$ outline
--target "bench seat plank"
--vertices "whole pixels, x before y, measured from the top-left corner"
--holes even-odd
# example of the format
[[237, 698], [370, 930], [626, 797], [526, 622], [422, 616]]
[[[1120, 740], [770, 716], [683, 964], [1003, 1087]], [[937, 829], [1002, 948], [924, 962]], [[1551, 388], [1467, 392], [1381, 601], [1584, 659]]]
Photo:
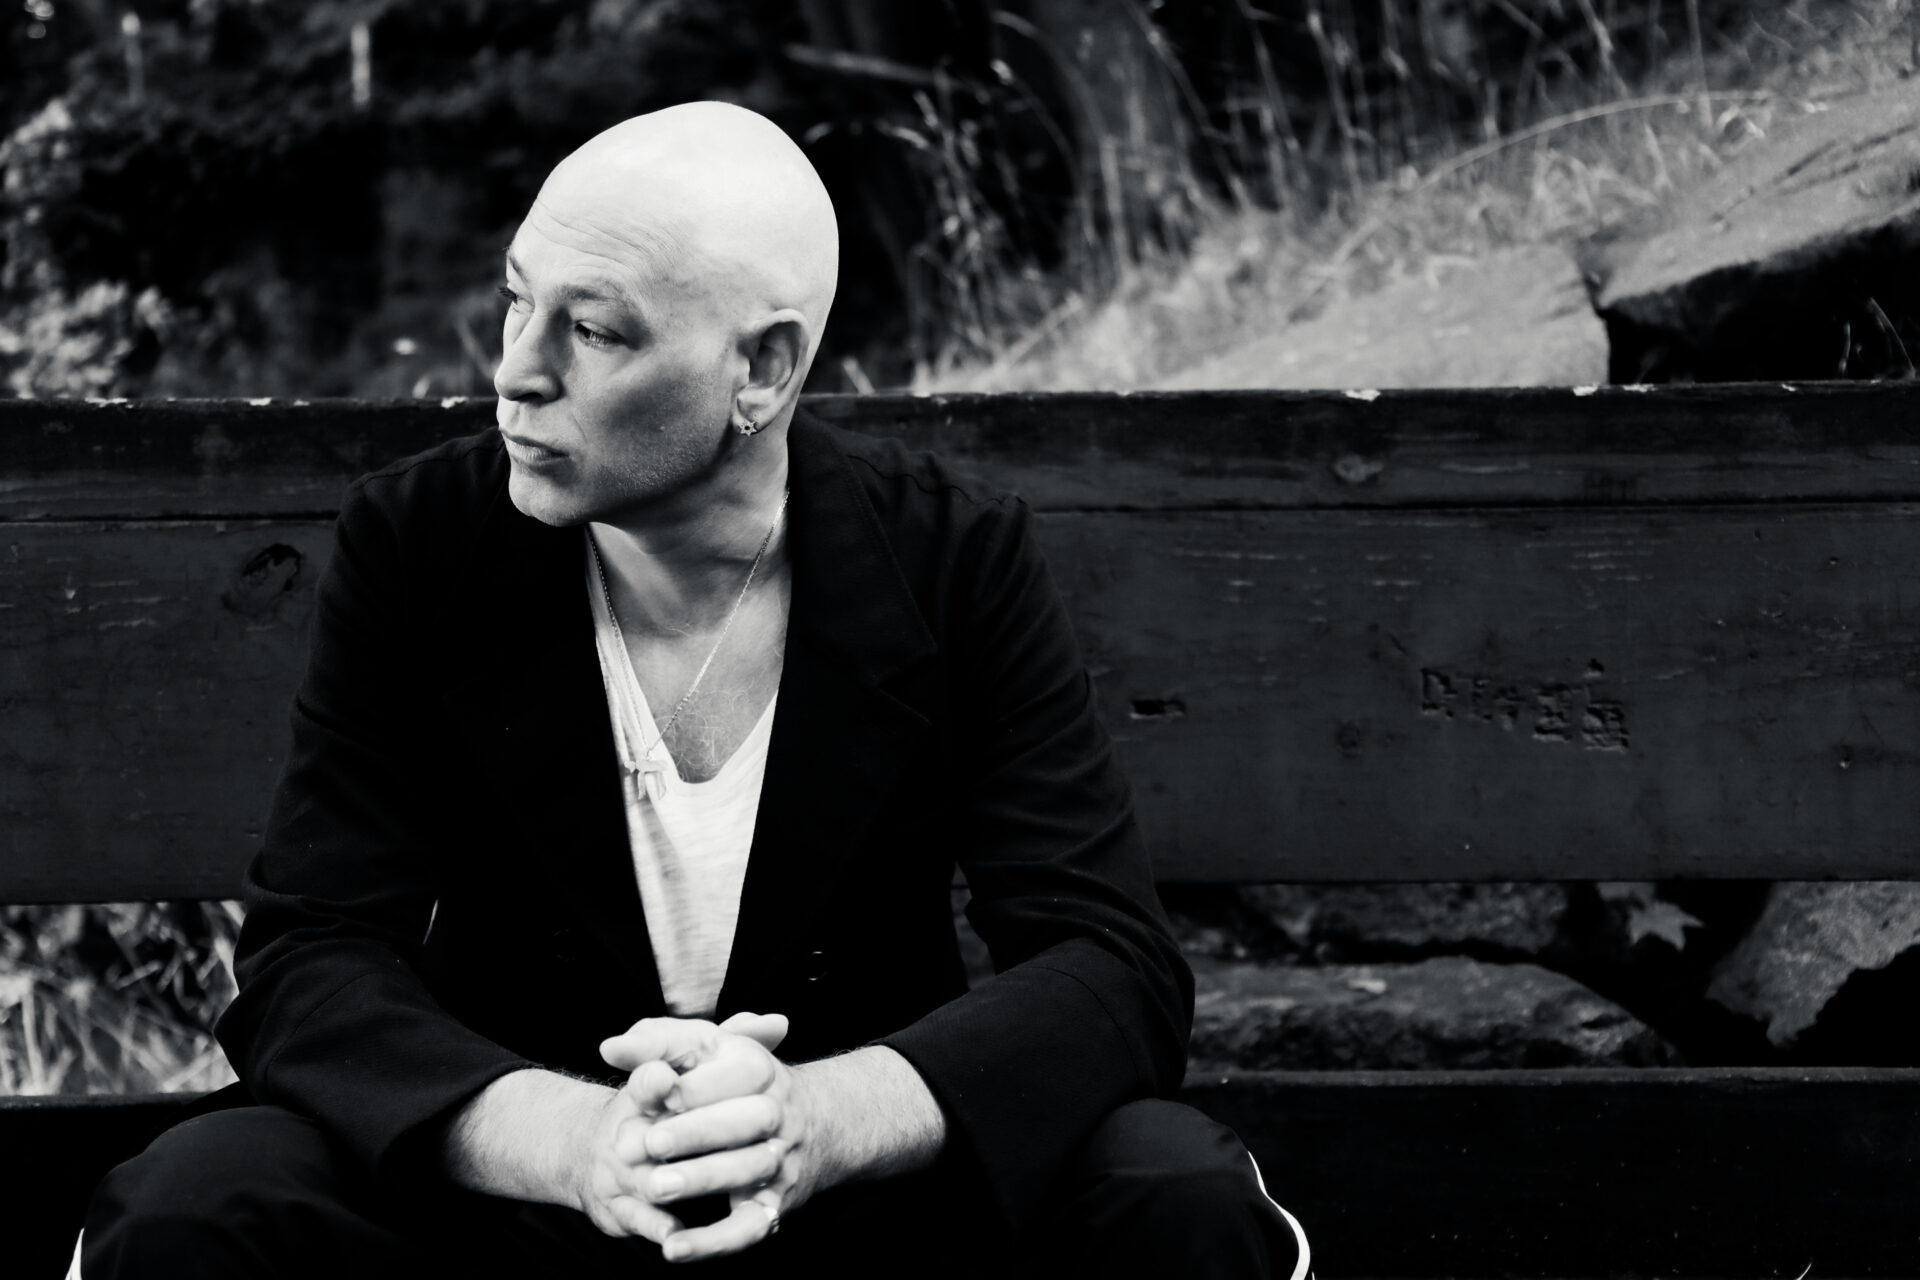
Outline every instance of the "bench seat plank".
[[[1307, 1228], [1322, 1275], [1424, 1277], [1797, 1277], [1809, 1264], [1815, 1277], [1920, 1277], [1920, 1069], [1822, 1068], [1411, 1072], [1257, 1072], [1189, 1079], [1185, 1098], [1239, 1131], [1259, 1159], [1269, 1189]], [[9, 1153], [0, 1189], [0, 1230], [12, 1275], [60, 1274], [91, 1182], [177, 1114], [181, 1098], [0, 1100], [0, 1149]]]
[[0, 1096], [0, 1219], [0, 1275], [23, 1280], [50, 1280], [65, 1275], [92, 1187], [110, 1168], [140, 1152], [151, 1139], [181, 1116], [196, 1096], [179, 1094], [81, 1098]]
[[1920, 1069], [1711, 1069], [1314, 1073], [1252, 1072], [1189, 1082], [1188, 1099], [1237, 1130], [1257, 1155], [1271, 1193], [1300, 1218], [1313, 1241], [1320, 1274], [1351, 1276], [1619, 1276], [1764, 1277], [1920, 1276]]

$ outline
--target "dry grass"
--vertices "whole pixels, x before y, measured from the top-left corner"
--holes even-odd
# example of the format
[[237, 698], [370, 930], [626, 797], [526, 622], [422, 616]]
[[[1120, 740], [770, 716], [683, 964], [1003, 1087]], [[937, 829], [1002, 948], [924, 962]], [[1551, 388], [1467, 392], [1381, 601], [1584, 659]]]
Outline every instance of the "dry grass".
[[212, 1022], [234, 992], [231, 960], [240, 911], [233, 903], [0, 907], [0, 1094], [136, 1093], [213, 1089], [234, 1079], [225, 1058], [211, 1036]]
[[[1241, 87], [1236, 98], [1263, 123], [1271, 142], [1249, 182], [1210, 185], [1198, 175], [1205, 148], [1103, 156], [1082, 162], [1086, 206], [1064, 265], [1047, 273], [993, 254], [993, 227], [968, 226], [962, 253], [930, 251], [947, 283], [944, 296], [964, 295], [966, 304], [912, 379], [921, 392], [1142, 388], [1254, 334], [1269, 334], [1316, 312], [1332, 295], [1366, 292], [1437, 257], [1476, 257], [1505, 246], [1570, 242], [1648, 215], [1792, 116], [1911, 72], [1916, 39], [1913, 0], [1841, 3], [1794, 0], [1745, 6], [1743, 20], [1708, 40], [1695, 20], [1667, 55], [1630, 70], [1613, 53], [1662, 6], [1569, 0], [1526, 7], [1583, 14], [1592, 36], [1582, 48], [1540, 37], [1530, 43], [1512, 82], [1486, 85], [1476, 125], [1429, 125], [1434, 88], [1412, 73], [1391, 79], [1386, 92], [1359, 70], [1352, 35], [1318, 26], [1329, 121], [1313, 131], [1320, 150], [1281, 129], [1287, 103], [1270, 79]], [[1181, 107], [1180, 137], [1196, 135], [1209, 112], [1171, 84], [1142, 87], [1137, 113]], [[951, 151], [932, 184], [955, 211], [966, 204], [967, 169]], [[1157, 237], [1127, 231], [1141, 223], [1138, 208], [1152, 209]], [[1696, 4], [1666, 4], [1667, 19], [1699, 13]], [[1420, 6], [1386, 0], [1410, 25]], [[1493, 2], [1481, 8], [1504, 11], [1525, 19], [1522, 6]], [[940, 123], [928, 104], [927, 132]]]

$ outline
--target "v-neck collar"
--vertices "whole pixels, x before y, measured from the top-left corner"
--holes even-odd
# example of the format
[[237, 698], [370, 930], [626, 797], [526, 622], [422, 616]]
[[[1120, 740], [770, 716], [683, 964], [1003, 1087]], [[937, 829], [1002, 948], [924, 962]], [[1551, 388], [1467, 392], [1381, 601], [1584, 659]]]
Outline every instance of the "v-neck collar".
[[737, 763], [764, 753], [756, 751], [778, 704], [778, 685], [746, 734], [712, 776], [694, 782], [686, 779], [666, 742], [619, 628], [614, 626], [604, 573], [597, 548], [589, 532], [587, 590], [595, 626], [596, 652], [608, 696], [617, 753], [624, 773], [645, 774], [647, 762], [659, 763], [675, 787], [704, 788], [732, 779]]
[[[788, 556], [792, 582], [786, 646], [752, 848], [719, 1015], [765, 1003], [880, 809], [930, 725], [907, 676], [938, 652], [860, 477], [830, 429], [802, 410], [789, 428]], [[449, 606], [449, 622], [480, 638], [445, 696], [449, 707], [467, 720], [492, 783], [491, 798], [519, 824], [529, 877], [545, 880], [572, 904], [587, 930], [623, 960], [651, 1011], [665, 1008], [629, 854], [621, 774], [583, 579], [587, 569], [584, 527], [549, 527], [518, 512], [506, 494], [506, 461], [499, 459], [497, 488], [470, 572]]]

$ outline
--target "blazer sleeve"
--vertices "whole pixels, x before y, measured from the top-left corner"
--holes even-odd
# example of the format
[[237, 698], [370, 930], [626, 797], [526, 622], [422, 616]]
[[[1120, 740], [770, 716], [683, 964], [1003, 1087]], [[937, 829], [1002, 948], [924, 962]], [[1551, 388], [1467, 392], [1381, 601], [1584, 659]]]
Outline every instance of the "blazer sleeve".
[[308, 668], [292, 709], [292, 747], [260, 851], [245, 873], [246, 915], [235, 959], [239, 993], [218, 1024], [217, 1035], [253, 1098], [316, 1118], [373, 1172], [385, 1176], [427, 1122], [446, 1115], [493, 1080], [531, 1063], [467, 1028], [438, 1005], [422, 975], [423, 945], [438, 895], [437, 853], [424, 804], [420, 666], [410, 661], [409, 612], [398, 538], [362, 483], [351, 490], [337, 524], [333, 555], [319, 585]]
[[983, 1175], [988, 1194], [1011, 1230], [1025, 1224], [1102, 1117], [1129, 1100], [1170, 1094], [1181, 1082], [1192, 1013], [1192, 978], [1162, 914], [1128, 787], [1115, 762], [1069, 618], [1031, 535], [1025, 504], [1008, 500], [985, 505], [963, 563], [962, 607], [952, 626], [957, 705], [969, 729], [958, 738], [963, 776], [961, 862], [971, 893], [968, 917], [994, 957], [996, 978], [883, 1040], [913, 1064], [942, 1106], [959, 1155]]

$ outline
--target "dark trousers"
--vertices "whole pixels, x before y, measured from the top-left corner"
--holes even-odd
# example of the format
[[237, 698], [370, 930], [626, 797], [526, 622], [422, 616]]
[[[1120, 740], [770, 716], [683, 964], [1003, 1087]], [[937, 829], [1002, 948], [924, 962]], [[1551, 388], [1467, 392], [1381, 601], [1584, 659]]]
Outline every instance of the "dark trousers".
[[810, 1275], [1045, 1276], [1292, 1277], [1304, 1245], [1289, 1220], [1266, 1196], [1245, 1148], [1231, 1131], [1184, 1105], [1142, 1100], [1113, 1112], [1084, 1147], [1041, 1226], [1016, 1241], [998, 1238], [933, 1175], [838, 1187], [796, 1210], [777, 1234], [735, 1257], [679, 1265], [666, 1263], [650, 1241], [608, 1238], [574, 1210], [436, 1190], [417, 1195], [372, 1186], [316, 1124], [282, 1109], [252, 1106], [198, 1116], [161, 1135], [146, 1152], [112, 1171], [97, 1189], [87, 1217], [82, 1264], [84, 1280], [175, 1277], [499, 1276], [534, 1277], [793, 1277]]

